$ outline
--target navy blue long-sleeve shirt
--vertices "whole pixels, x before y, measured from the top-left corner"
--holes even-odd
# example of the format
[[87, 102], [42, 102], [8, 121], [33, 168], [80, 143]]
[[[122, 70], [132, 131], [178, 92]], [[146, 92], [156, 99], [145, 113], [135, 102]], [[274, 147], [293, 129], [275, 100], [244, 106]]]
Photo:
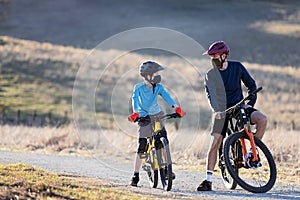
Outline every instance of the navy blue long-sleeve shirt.
[[[243, 99], [243, 93], [242, 89], [241, 82], [247, 87], [248, 93], [254, 91], [256, 88], [256, 84], [254, 80], [245, 68], [240, 62], [232, 61], [228, 61], [228, 65], [226, 69], [222, 71], [214, 67], [207, 72], [205, 79], [205, 86], [206, 94], [208, 98], [210, 105], [214, 112], [224, 111], [225, 109], [235, 105], [237, 103]], [[256, 96], [247, 103], [253, 107], [256, 101]]]

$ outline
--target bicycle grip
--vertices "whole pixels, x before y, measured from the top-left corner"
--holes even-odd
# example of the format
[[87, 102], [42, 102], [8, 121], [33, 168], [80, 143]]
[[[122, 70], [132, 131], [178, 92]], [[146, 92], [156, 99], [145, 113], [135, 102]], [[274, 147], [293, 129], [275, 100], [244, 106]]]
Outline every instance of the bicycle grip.
[[260, 87], [259, 87], [255, 90], [250, 93], [253, 95], [257, 93], [263, 89], [261, 85]]

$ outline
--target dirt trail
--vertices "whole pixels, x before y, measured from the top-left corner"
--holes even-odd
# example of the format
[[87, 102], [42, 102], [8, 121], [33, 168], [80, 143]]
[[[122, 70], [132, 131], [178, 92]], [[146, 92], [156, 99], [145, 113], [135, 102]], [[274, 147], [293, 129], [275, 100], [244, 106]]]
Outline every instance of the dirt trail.
[[[261, 194], [253, 194], [246, 191], [239, 187], [233, 191], [226, 190], [218, 176], [214, 176], [214, 183], [213, 187], [214, 191], [210, 192], [195, 192], [195, 189], [200, 182], [206, 176], [203, 173], [180, 170], [176, 170], [176, 179], [173, 188], [171, 192], [166, 192], [161, 189], [150, 189], [146, 180], [146, 174], [142, 172], [139, 187], [136, 188], [128, 186], [128, 182], [132, 172], [132, 162], [125, 162], [115, 161], [103, 158], [95, 157], [65, 156], [59, 156], [42, 154], [26, 153], [19, 153], [4, 151], [0, 151], [0, 163], [13, 163], [20, 162], [43, 168], [55, 172], [64, 172], [87, 176], [99, 178], [99, 179], [114, 182], [119, 188], [145, 194], [157, 195], [161, 197], [181, 199], [183, 198], [190, 199], [206, 198], [219, 199], [255, 199], [263, 200], [274, 199], [284, 199], [295, 200], [300, 198], [300, 186], [296, 185], [289, 185], [275, 184], [274, 188], [267, 193]], [[161, 188], [160, 184], [157, 188]]]

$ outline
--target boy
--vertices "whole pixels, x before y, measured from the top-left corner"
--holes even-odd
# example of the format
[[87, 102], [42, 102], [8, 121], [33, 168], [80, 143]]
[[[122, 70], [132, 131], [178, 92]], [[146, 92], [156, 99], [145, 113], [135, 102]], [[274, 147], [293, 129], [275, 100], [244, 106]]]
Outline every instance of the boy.
[[[139, 181], [139, 171], [141, 167], [142, 161], [141, 157], [146, 151], [147, 137], [151, 137], [151, 119], [164, 114], [157, 102], [158, 95], [160, 95], [168, 104], [174, 108], [176, 113], [182, 118], [185, 114], [185, 113], [176, 103], [160, 82], [162, 77], [157, 73], [165, 68], [155, 62], [149, 61], [143, 63], [140, 67], [140, 75], [144, 78], [144, 82], [139, 83], [135, 85], [132, 98], [133, 113], [128, 117], [129, 122], [134, 122], [138, 120], [138, 118], [142, 118], [146, 119], [138, 122], [139, 126], [138, 132], [139, 136], [138, 143], [138, 148], [135, 160], [134, 170], [134, 174], [129, 185], [136, 186]], [[167, 139], [167, 133], [162, 122], [161, 121], [162, 127], [163, 136]]]

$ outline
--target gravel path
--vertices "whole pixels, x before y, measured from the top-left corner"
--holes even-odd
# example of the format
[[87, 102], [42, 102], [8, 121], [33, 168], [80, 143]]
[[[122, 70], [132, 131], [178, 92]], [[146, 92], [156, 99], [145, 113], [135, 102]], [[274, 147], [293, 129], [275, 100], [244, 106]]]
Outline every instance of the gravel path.
[[142, 171], [139, 187], [135, 188], [128, 186], [128, 184], [132, 170], [132, 162], [119, 162], [97, 157], [62, 156], [27, 153], [20, 153], [4, 151], [0, 151], [0, 163], [13, 163], [20, 162], [43, 168], [55, 172], [64, 172], [94, 177], [104, 180], [111, 181], [120, 184], [122, 188], [134, 192], [138, 192], [144, 194], [158, 195], [159, 197], [174, 198], [183, 199], [181, 198], [192, 199], [197, 199], [201, 198], [210, 199], [258, 199], [262, 200], [273, 199], [286, 199], [293, 200], [300, 199], [300, 186], [296, 185], [289, 185], [275, 184], [274, 188], [267, 193], [261, 194], [253, 194], [246, 191], [239, 187], [233, 191], [226, 190], [219, 176], [214, 176], [214, 183], [213, 187], [214, 191], [210, 192], [196, 192], [194, 191], [198, 184], [204, 179], [205, 175], [204, 173], [179, 170], [175, 171], [177, 177], [175, 181], [171, 192], [166, 192], [161, 189], [161, 185], [158, 186], [159, 189], [150, 189], [146, 180], [146, 174]]

